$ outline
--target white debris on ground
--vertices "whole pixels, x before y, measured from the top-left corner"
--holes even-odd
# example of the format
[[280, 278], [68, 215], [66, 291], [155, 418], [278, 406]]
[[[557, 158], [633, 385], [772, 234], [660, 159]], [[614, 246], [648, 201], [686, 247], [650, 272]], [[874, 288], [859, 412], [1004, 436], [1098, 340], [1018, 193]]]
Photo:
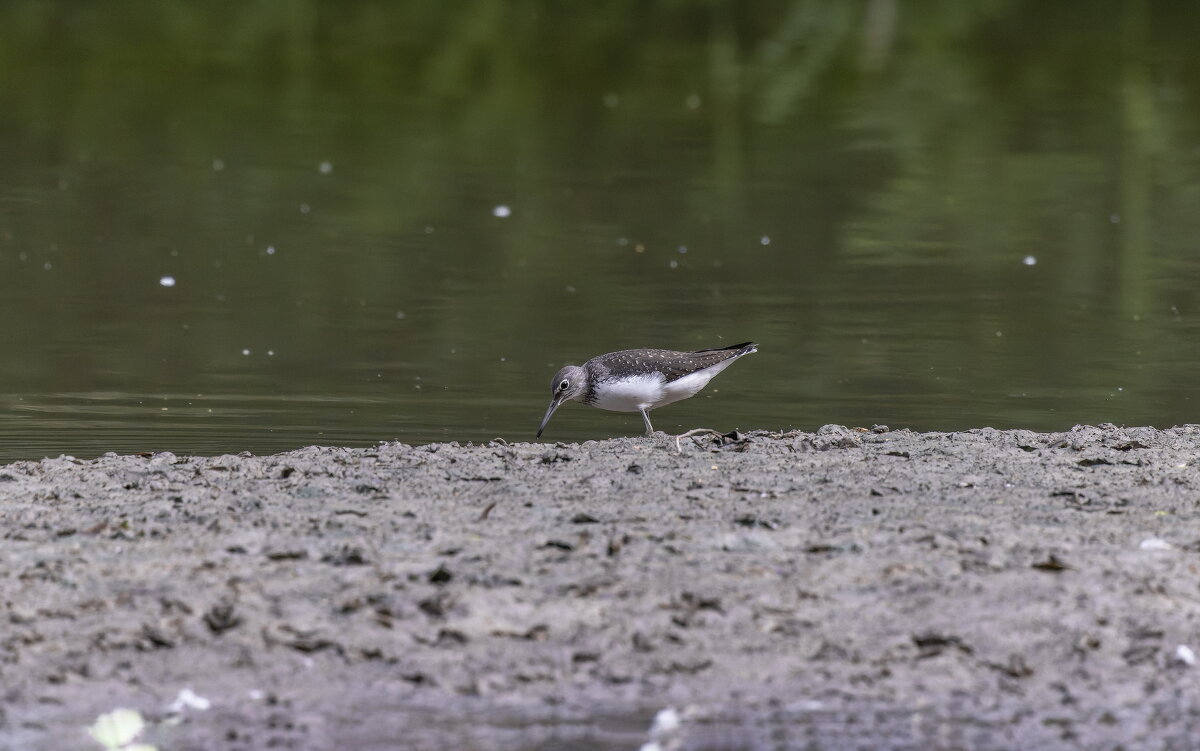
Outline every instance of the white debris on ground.
[[677, 734], [683, 722], [679, 712], [671, 707], [658, 711], [648, 732], [650, 740], [640, 747], [640, 751], [671, 751], [679, 746]]
[[1172, 656], [1172, 660], [1175, 664], [1190, 667], [1195, 665], [1196, 661], [1196, 656], [1194, 651], [1186, 645], [1180, 645], [1177, 646]]
[[1155, 537], [1150, 537], [1141, 541], [1139, 548], [1145, 551], [1163, 551], [1172, 549], [1173, 546], [1165, 540]]
[[180, 713], [187, 709], [193, 709], [201, 711], [208, 710], [211, 706], [211, 701], [204, 697], [198, 695], [189, 688], [184, 688], [179, 693], [177, 697], [168, 707], [168, 711], [175, 713]]

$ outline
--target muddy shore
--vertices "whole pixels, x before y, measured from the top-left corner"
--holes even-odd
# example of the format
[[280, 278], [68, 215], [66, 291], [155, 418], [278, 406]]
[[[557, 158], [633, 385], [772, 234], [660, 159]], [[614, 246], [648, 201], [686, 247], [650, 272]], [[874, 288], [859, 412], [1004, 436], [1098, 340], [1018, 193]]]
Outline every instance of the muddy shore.
[[383, 445], [373, 449], [309, 448], [279, 455], [63, 457], [0, 467], [0, 749], [100, 749], [83, 728], [117, 706], [137, 709], [148, 723], [141, 739], [163, 751], [194, 749], [635, 749], [652, 741], [663, 749], [1193, 748], [1200, 726], [1200, 425], [1162, 430], [1105, 425], [1052, 434], [984, 429], [950, 434], [826, 427], [815, 433], [635, 438], [577, 444]]

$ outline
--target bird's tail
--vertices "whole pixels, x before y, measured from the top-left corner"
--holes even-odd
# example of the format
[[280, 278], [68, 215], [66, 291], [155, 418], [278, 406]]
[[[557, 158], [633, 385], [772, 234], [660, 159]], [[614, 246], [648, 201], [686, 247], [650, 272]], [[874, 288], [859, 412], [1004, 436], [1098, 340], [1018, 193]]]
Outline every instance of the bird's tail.
[[747, 342], [739, 344], [733, 345], [726, 347], [705, 349], [696, 351], [697, 353], [702, 352], [731, 351], [736, 351], [736, 355], [742, 355], [757, 352], [757, 343], [753, 342]]

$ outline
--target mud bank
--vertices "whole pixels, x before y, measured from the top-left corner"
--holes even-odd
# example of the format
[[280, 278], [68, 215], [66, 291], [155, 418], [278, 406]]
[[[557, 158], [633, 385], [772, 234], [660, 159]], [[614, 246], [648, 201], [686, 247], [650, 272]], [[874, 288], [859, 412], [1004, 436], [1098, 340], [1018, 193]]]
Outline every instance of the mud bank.
[[[666, 749], [1192, 748], [1200, 730], [1200, 517], [1200, 425], [1169, 429], [1082, 427], [1056, 434], [993, 430], [932, 434], [827, 426], [816, 433], [752, 434], [731, 439], [654, 437], [574, 444], [384, 445], [366, 451], [315, 447], [269, 457], [107, 456], [87, 462], [66, 457], [0, 466], [0, 749], [99, 749], [82, 728], [117, 706], [138, 709], [149, 723], [143, 739], [164, 751], [277, 748], [634, 749], [653, 739]], [[656, 711], [678, 709], [679, 725], [648, 732]], [[176, 700], [185, 687], [211, 703], [206, 710]]]

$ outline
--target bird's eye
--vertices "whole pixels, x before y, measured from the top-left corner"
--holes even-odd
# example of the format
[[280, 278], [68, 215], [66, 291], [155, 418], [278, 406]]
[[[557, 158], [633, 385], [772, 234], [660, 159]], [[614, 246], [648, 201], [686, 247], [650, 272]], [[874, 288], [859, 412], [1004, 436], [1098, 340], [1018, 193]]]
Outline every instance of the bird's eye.
[[558, 387], [560, 391], [565, 391], [569, 386], [569, 380], [564, 380], [560, 382]]

